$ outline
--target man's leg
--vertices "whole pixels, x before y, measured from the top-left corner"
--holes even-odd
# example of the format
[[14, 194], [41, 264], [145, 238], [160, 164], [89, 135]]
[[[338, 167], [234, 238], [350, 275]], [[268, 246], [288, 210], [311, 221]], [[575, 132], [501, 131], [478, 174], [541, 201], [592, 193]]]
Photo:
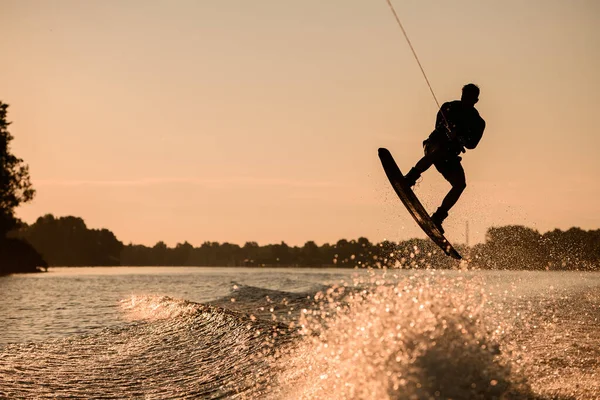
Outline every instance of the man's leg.
[[424, 155], [408, 173], [404, 177], [409, 186], [410, 187], [414, 186], [416, 182], [424, 172], [432, 166], [442, 155], [443, 147], [439, 145], [433, 145], [428, 143], [424, 147]]
[[436, 163], [436, 168], [452, 186], [451, 189], [445, 197], [441, 205], [432, 216], [432, 220], [436, 223], [442, 232], [445, 232], [441, 228], [442, 223], [447, 216], [449, 211], [456, 203], [466, 187], [466, 179], [464, 171], [459, 159], [447, 161], [441, 163]]

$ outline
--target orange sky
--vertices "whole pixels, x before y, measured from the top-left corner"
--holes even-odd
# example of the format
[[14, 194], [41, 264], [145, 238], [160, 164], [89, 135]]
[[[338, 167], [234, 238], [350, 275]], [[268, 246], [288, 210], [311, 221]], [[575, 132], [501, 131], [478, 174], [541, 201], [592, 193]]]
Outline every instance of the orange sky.
[[[421, 142], [433, 129], [436, 107], [410, 51], [385, 1], [343, 0], [293, 2], [277, 0], [179, 1], [54, 1], [0, 0], [0, 51], [0, 100], [8, 103], [14, 152], [29, 164], [37, 198], [17, 212], [27, 223], [46, 213], [82, 216], [90, 227], [111, 229], [122, 241], [146, 244], [215, 241], [301, 244], [310, 239], [320, 243], [365, 236], [374, 241], [425, 237], [391, 190], [377, 156], [377, 147], [388, 147], [405, 172], [422, 156]], [[558, 228], [600, 229], [600, 137], [595, 119], [600, 100], [600, 2], [593, 0], [466, 1], [398, 0], [393, 2], [441, 102], [458, 98], [462, 84], [473, 81], [482, 88], [478, 109], [488, 124], [480, 145], [462, 157], [469, 185], [445, 224], [450, 242], [464, 243], [465, 221], [470, 221], [471, 243], [483, 240], [486, 229], [491, 225], [523, 224], [544, 231]], [[432, 167], [416, 190], [428, 209], [435, 210], [449, 187]]]

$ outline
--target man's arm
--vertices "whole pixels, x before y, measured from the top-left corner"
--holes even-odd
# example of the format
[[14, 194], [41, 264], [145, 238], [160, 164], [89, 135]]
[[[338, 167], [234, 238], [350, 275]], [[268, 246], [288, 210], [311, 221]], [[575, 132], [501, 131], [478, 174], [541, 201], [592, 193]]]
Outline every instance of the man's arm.
[[451, 107], [451, 102], [445, 102], [441, 107], [437, 114], [436, 119], [436, 126], [435, 124], [436, 130], [444, 133], [448, 135], [455, 129], [454, 124], [450, 121]]
[[486, 125], [484, 120], [477, 114], [477, 117], [472, 123], [468, 130], [462, 138], [463, 145], [468, 149], [475, 149], [482, 137]]

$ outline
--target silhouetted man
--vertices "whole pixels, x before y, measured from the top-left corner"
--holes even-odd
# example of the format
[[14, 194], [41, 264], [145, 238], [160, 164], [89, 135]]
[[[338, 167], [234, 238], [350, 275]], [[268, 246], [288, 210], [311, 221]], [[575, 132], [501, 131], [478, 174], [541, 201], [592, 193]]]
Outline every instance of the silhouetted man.
[[463, 86], [461, 100], [444, 103], [437, 115], [435, 129], [423, 143], [425, 155], [404, 177], [411, 188], [424, 172], [433, 165], [452, 186], [441, 205], [430, 217], [443, 234], [442, 223], [448, 215], [449, 210], [453, 207], [466, 187], [465, 175], [459, 154], [467, 149], [474, 149], [480, 141], [485, 127], [485, 123], [474, 106], [478, 101], [480, 90], [475, 84], [471, 83]]

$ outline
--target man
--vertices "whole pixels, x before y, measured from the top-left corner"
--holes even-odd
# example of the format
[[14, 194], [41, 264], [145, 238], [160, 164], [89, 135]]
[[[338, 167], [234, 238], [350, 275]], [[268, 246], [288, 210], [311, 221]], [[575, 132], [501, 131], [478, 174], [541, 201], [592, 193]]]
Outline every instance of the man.
[[470, 83], [462, 88], [461, 100], [444, 103], [437, 115], [435, 129], [423, 143], [425, 155], [404, 177], [410, 187], [413, 187], [423, 172], [433, 165], [452, 186], [439, 208], [430, 217], [443, 234], [442, 224], [449, 211], [455, 204], [466, 187], [465, 175], [459, 154], [465, 152], [465, 148], [474, 149], [480, 141], [485, 127], [485, 123], [474, 106], [478, 101], [480, 90], [477, 85]]

